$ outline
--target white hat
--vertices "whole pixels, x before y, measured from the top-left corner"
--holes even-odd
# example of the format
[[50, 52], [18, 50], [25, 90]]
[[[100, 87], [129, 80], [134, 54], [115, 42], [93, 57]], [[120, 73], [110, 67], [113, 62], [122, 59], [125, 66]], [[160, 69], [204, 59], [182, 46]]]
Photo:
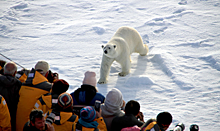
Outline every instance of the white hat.
[[84, 84], [91, 85], [95, 87], [96, 87], [96, 73], [91, 71], [89, 71], [85, 72], [84, 76], [85, 75], [84, 79], [82, 83]]
[[47, 71], [48, 73], [50, 66], [49, 68], [49, 64], [45, 61], [38, 61], [36, 65], [35, 66], [35, 70], [42, 70], [44, 75], [46, 74]]
[[111, 91], [110, 90], [106, 96], [105, 101], [105, 105], [109, 107], [110, 109], [111, 107], [114, 108], [112, 107], [117, 108], [121, 108], [123, 105], [123, 97], [121, 91], [116, 88], [113, 88]]

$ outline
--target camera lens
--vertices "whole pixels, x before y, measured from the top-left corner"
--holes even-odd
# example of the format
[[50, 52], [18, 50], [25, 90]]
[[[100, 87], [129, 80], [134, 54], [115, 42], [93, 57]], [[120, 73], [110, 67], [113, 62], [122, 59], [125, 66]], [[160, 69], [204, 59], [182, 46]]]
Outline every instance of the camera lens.
[[185, 127], [186, 126], [182, 123], [178, 123], [180, 124], [177, 124], [173, 131], [184, 131]]
[[47, 118], [46, 119], [46, 123], [52, 124], [54, 122], [55, 118], [55, 114], [51, 112]]

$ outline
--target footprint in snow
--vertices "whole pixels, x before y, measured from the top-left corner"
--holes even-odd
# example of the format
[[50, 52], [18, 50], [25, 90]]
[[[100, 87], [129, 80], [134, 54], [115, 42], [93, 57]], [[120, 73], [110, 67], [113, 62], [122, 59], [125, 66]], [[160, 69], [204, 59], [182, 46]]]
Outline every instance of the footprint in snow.
[[104, 28], [98, 27], [93, 27], [93, 30], [99, 35], [100, 35], [104, 34], [105, 30]]
[[177, 4], [182, 5], [186, 5], [187, 3], [187, 1], [186, 0], [182, 0]]

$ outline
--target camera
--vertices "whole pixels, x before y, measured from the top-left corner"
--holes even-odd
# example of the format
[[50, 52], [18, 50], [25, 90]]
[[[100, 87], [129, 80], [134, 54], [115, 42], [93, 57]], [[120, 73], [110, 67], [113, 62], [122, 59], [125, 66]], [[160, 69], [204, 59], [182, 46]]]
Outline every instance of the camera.
[[96, 100], [94, 105], [94, 109], [99, 112], [100, 110], [101, 101], [97, 100]]
[[52, 124], [55, 120], [55, 116], [57, 116], [55, 114], [51, 112], [46, 119], [46, 123]]
[[192, 124], [190, 127], [190, 131], [199, 131], [199, 126], [195, 124]]
[[182, 123], [178, 123], [180, 124], [177, 124], [173, 130], [174, 131], [184, 131], [185, 127], [186, 126]]
[[53, 83], [55, 79], [58, 79], [58, 73], [53, 73], [50, 69], [47, 76], [46, 76], [49, 82], [52, 83]]

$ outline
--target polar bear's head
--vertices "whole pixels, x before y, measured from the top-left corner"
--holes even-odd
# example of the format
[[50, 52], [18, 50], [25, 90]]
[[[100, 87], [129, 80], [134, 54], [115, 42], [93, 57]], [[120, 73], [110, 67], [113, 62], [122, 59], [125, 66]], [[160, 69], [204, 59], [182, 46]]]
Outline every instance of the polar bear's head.
[[116, 49], [116, 45], [112, 44], [107, 44], [106, 46], [102, 45], [103, 50], [103, 54], [110, 58], [115, 58], [117, 56]]

